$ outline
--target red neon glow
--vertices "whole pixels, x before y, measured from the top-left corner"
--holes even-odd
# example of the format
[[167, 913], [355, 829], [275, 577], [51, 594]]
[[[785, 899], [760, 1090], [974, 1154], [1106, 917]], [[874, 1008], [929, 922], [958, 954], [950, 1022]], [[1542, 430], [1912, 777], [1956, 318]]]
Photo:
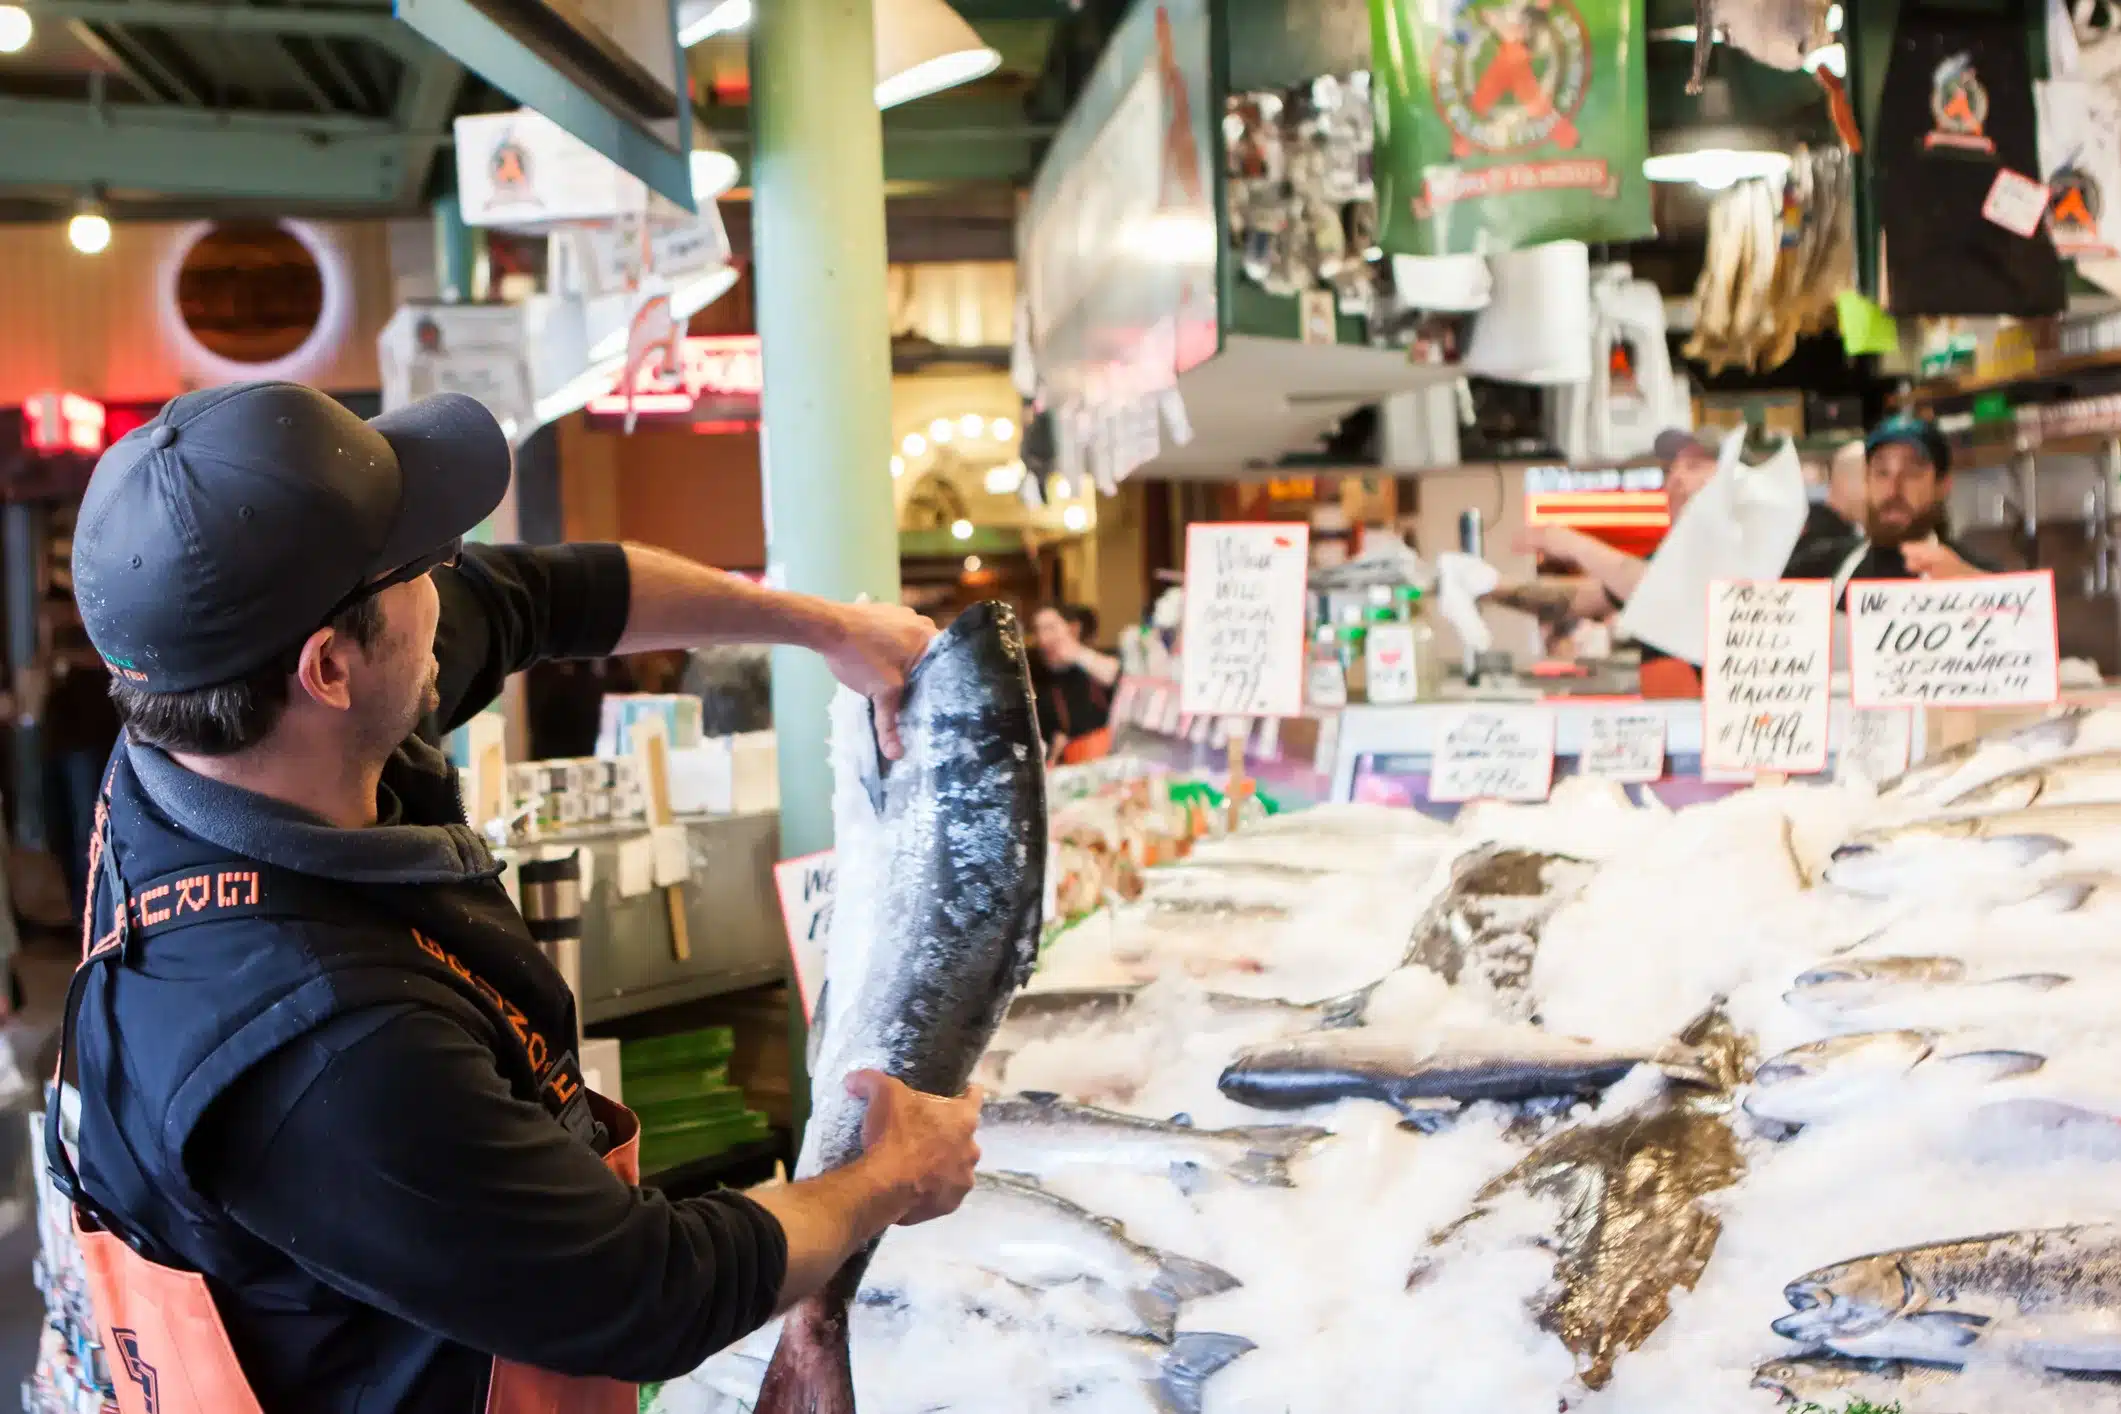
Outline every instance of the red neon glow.
[[106, 445], [107, 413], [103, 403], [69, 391], [33, 394], [23, 405], [25, 443], [32, 450], [47, 454], [70, 452], [85, 455], [99, 454]]
[[[680, 344], [680, 370], [677, 379], [662, 379], [653, 367], [643, 367], [637, 375], [632, 406], [637, 413], [686, 414], [707, 393], [738, 397], [758, 397], [763, 385], [760, 343], [758, 335], [686, 337]], [[628, 401], [621, 389], [590, 400], [589, 413], [625, 415]]]

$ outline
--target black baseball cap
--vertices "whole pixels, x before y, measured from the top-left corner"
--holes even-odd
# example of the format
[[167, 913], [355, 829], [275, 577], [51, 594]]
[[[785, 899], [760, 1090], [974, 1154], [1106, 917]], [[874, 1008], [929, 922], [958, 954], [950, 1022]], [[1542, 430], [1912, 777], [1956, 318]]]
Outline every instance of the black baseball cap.
[[1940, 477], [1950, 474], [1951, 464], [1949, 444], [1935, 422], [1928, 419], [1905, 415], [1893, 415], [1879, 423], [1866, 437], [1864, 445], [1867, 456], [1883, 446], [1895, 444], [1906, 445], [1923, 454]]
[[1683, 454], [1690, 451], [1713, 457], [1714, 453], [1690, 432], [1683, 429], [1671, 428], [1658, 433], [1653, 443], [1653, 455], [1658, 462], [1668, 468]]
[[185, 691], [233, 680], [261, 669], [330, 620], [363, 586], [446, 551], [499, 506], [512, 472], [509, 443], [492, 414], [471, 397], [442, 393], [365, 422], [327, 394], [292, 382], [247, 382], [183, 394], [102, 454], [85, 493], [72, 541], [75, 598], [89, 637], [114, 674], [151, 693]]

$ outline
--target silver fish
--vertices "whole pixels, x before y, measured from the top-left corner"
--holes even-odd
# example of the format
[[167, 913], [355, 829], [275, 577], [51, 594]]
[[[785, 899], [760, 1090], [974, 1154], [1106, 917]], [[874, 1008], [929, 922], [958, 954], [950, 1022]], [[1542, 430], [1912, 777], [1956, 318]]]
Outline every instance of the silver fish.
[[909, 1230], [893, 1242], [901, 1260], [960, 1261], [1024, 1286], [1042, 1290], [1081, 1281], [1120, 1295], [1141, 1320], [1140, 1331], [1168, 1338], [1180, 1307], [1187, 1302], [1233, 1289], [1241, 1283], [1222, 1269], [1131, 1241], [1119, 1223], [1095, 1215], [1034, 1184], [982, 1173], [960, 1211], [947, 1221]]
[[1757, 1367], [1751, 1385], [1774, 1393], [1784, 1402], [1819, 1407], [1831, 1404], [1834, 1408], [1860, 1400], [1879, 1408], [1896, 1407], [1904, 1414], [1928, 1414], [1938, 1391], [1949, 1389], [1959, 1376], [1957, 1367], [1925, 1365], [1907, 1362], [1859, 1360], [1831, 1356], [1774, 1360]]
[[1882, 898], [1964, 890], [1969, 884], [1996, 898], [2024, 899], [2042, 891], [2052, 880], [2028, 867], [2043, 861], [2058, 862], [2067, 855], [2079, 874], [2100, 870], [2121, 857], [2121, 804], [2073, 804], [1986, 813], [1951, 813], [1859, 834], [1835, 850], [1825, 872], [1827, 883], [1863, 897]]
[[[861, 1153], [864, 1107], [841, 1083], [851, 1071], [875, 1067], [930, 1095], [960, 1094], [1016, 991], [1035, 966], [1041, 923], [1047, 823], [1042, 748], [1020, 625], [1008, 606], [990, 601], [968, 608], [934, 639], [909, 674], [898, 719], [903, 755], [886, 769], [879, 760], [867, 700], [843, 689], [833, 704], [838, 895], [827, 967], [828, 994], [816, 1007], [823, 1032], [813, 1073], [816, 1104], [805, 1135], [798, 1176], [838, 1168]], [[848, 1262], [825, 1289], [789, 1311], [757, 1406], [761, 1414], [850, 1414], [855, 1409], [844, 1319], [875, 1244]]]
[[[1199, 1414], [1206, 1380], [1257, 1346], [1246, 1338], [1219, 1333], [1190, 1331], [1157, 1338], [1096, 1330], [1059, 1333], [1052, 1364], [1064, 1383], [1053, 1392], [1059, 1398], [1108, 1384], [1139, 1384], [1160, 1414]], [[951, 1320], [969, 1319], [1004, 1329], [1051, 1330], [1052, 1324], [1036, 1296], [995, 1299], [991, 1292], [969, 1293], [940, 1314]], [[913, 1298], [908, 1292], [865, 1288], [858, 1299], [862, 1310], [905, 1316], [932, 1312], [932, 1297]]]
[[1793, 1311], [1772, 1323], [1776, 1334], [1850, 1356], [1963, 1364], [1975, 1348], [2058, 1370], [2121, 1371], [2121, 1226], [2098, 1225], [1990, 1234], [1947, 1243], [1889, 1251], [1822, 1268], [1792, 1282], [1783, 1292]]
[[[1013, 1036], [1024, 1030], [1027, 1040], [1041, 1029], [1052, 1032], [1122, 1014], [1138, 1000], [1145, 984], [1025, 991], [1013, 1000], [1004, 1022]], [[1207, 993], [1205, 1002], [1216, 1015], [1235, 1017], [1285, 1018], [1293, 1027], [1327, 1029], [1360, 1025], [1377, 983], [1360, 990], [1306, 1004], [1271, 998], [1252, 998], [1223, 993]]]
[[1787, 1126], [1818, 1122], [1892, 1094], [1914, 1072], [1934, 1072], [1973, 1085], [2039, 1070], [2045, 1058], [2027, 1051], [1950, 1042], [1929, 1032], [1901, 1029], [1838, 1036], [1799, 1046], [1760, 1063], [1742, 1103], [1748, 1115]]
[[[2007, 754], [2009, 759], [2021, 767], [2026, 761], [2039, 762], [2066, 755], [2075, 745], [2090, 714], [2086, 708], [2070, 708], [2013, 730], [1981, 737], [1928, 756], [1897, 777], [1879, 785], [1879, 799], [1887, 801], [1922, 799], [1935, 789], [1949, 785], [1953, 795], [1993, 776], [1969, 771], [1970, 780], [1960, 776], [1984, 751], [1993, 756]], [[1950, 803], [1950, 793], [1935, 802], [1940, 805]]]
[[1936, 802], [1938, 807], [1956, 810], [2006, 810], [2058, 804], [2121, 803], [2121, 751], [2108, 750], [2061, 757], [2000, 775]]
[[1441, 1032], [1426, 1036], [1397, 1036], [1368, 1029], [1316, 1033], [1245, 1049], [1223, 1072], [1217, 1085], [1225, 1096], [1261, 1110], [1294, 1110], [1350, 1099], [1372, 1099], [1392, 1105], [1417, 1127], [1429, 1127], [1463, 1104], [1489, 1100], [1509, 1102], [1596, 1094], [1643, 1063], [1658, 1063], [1677, 1079], [1704, 1084], [1710, 1081], [1692, 1057], [1676, 1051], [1665, 1057], [1637, 1049], [1602, 1047], [1525, 1027], [1490, 1031]]
[[2007, 966], [1974, 967], [1959, 957], [1898, 955], [1849, 958], [1823, 963], [1799, 975], [1784, 1000], [1800, 1009], [1831, 1015], [1849, 1015], [1935, 990], [1960, 987], [1990, 987], [2037, 992], [2068, 986], [2073, 978], [2060, 972], [2013, 969]]
[[1168, 1174], [1183, 1191], [1191, 1192], [1210, 1176], [1222, 1175], [1250, 1185], [1290, 1187], [1289, 1162], [1329, 1136], [1328, 1130], [1294, 1126], [1199, 1130], [1186, 1123], [1160, 1121], [1069, 1103], [1052, 1094], [1028, 1093], [1007, 1099], [990, 1099], [983, 1107], [980, 1134], [983, 1168], [1039, 1178], [1071, 1165], [1093, 1164], [1108, 1168]]

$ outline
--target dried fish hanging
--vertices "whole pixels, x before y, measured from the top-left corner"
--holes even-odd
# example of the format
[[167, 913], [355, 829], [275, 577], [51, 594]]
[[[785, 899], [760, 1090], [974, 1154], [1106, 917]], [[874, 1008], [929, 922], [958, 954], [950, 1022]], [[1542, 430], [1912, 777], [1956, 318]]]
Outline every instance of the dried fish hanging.
[[1790, 358], [1800, 337], [1831, 328], [1836, 296], [1853, 284], [1852, 161], [1843, 148], [1799, 148], [1784, 180], [1755, 179], [1736, 184], [1718, 197], [1711, 208], [1706, 260], [1694, 296], [1695, 330], [1683, 352], [1707, 364], [1712, 375], [1734, 365], [1757, 372], [1775, 369]]

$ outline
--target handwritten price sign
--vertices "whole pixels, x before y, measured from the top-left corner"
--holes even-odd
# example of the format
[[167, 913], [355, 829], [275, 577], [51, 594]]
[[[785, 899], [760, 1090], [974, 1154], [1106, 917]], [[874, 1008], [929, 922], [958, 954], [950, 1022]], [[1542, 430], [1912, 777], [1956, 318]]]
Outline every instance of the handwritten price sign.
[[2052, 570], [1937, 581], [1855, 581], [1849, 585], [1851, 698], [1860, 707], [1907, 706], [1979, 707], [2047, 704], [2059, 698], [2059, 658]]
[[1180, 703], [1184, 712], [1203, 715], [1293, 717], [1301, 714], [1305, 655], [1304, 629], [1308, 559], [1308, 526], [1275, 524], [1194, 524], [1188, 528]]
[[815, 1001], [824, 981], [826, 952], [831, 930], [836, 873], [834, 852], [829, 850], [776, 862], [774, 878], [789, 941], [794, 969], [806, 1020], [812, 1017]]
[[1827, 763], [1832, 585], [1830, 581], [1710, 581], [1704, 671], [1703, 767], [1711, 771], [1807, 773], [1822, 771]]
[[1856, 709], [1850, 711], [1848, 739], [1839, 746], [1836, 765], [1836, 780], [1862, 780], [1877, 786], [1907, 771], [1912, 755], [1915, 713], [1909, 708]]
[[1592, 713], [1585, 724], [1585, 739], [1578, 761], [1578, 772], [1626, 783], [1656, 782], [1663, 775], [1666, 743], [1665, 714], [1653, 708], [1599, 708]]
[[1530, 707], [1461, 708], [1439, 715], [1428, 798], [1436, 802], [1459, 802], [1482, 799], [1537, 802], [1546, 800], [1552, 787], [1554, 717], [1548, 709]]

